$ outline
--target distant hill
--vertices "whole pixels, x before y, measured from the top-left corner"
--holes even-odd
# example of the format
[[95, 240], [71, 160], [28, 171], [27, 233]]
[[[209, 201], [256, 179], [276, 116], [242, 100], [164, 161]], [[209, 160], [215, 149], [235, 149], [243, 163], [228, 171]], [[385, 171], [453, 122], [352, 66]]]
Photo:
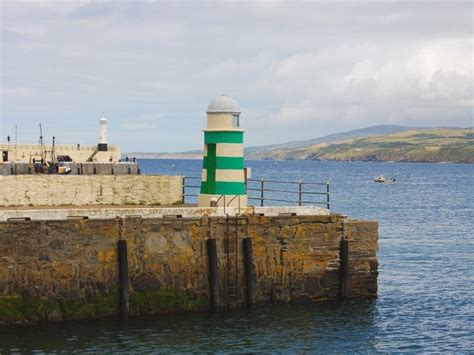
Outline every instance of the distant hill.
[[422, 129], [425, 127], [411, 127], [392, 125], [378, 125], [365, 128], [343, 132], [308, 140], [296, 141], [280, 144], [266, 146], [250, 147], [245, 150], [248, 157], [251, 158], [253, 154], [257, 152], [278, 150], [295, 149], [301, 148], [327, 142], [333, 142], [350, 139], [351, 138], [360, 138], [372, 136], [396, 133], [416, 129]]
[[296, 159], [319, 160], [337, 160], [419, 162], [441, 162], [464, 163], [474, 163], [474, 130], [457, 128], [438, 128], [436, 129], [414, 129], [400, 131], [396, 133], [371, 136], [363, 138], [355, 138], [322, 143], [287, 149], [277, 149], [258, 151], [249, 154], [249, 158], [258, 159], [278, 159], [289, 160]]
[[[474, 133], [472, 128], [443, 127], [439, 128], [413, 127], [390, 125], [379, 125], [330, 135], [309, 140], [291, 142], [267, 146], [249, 147], [245, 149], [245, 155], [247, 159], [281, 159], [342, 160], [384, 161], [415, 161], [446, 162], [461, 162], [474, 163], [473, 140]], [[123, 154], [130, 158], [135, 157], [143, 159], [202, 159], [202, 149], [176, 153], [142, 153], [138, 152]]]
[[166, 153], [144, 152], [138, 152], [122, 153], [122, 158], [128, 157], [130, 160], [134, 157], [138, 159], [202, 159], [202, 150], [193, 150], [193, 151], [177, 153], [170, 153], [164, 152]]

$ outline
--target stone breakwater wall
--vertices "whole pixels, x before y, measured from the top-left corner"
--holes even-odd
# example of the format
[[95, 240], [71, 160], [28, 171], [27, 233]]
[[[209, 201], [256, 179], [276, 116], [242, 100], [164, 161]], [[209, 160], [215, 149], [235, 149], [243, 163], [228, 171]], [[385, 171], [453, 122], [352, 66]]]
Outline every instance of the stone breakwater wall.
[[[245, 307], [247, 286], [244, 264], [243, 238], [250, 238], [253, 250], [251, 264], [255, 304], [259, 306], [290, 303], [304, 303], [340, 299], [343, 292], [347, 298], [375, 297], [377, 293], [378, 262], [376, 257], [378, 234], [377, 222], [348, 220], [338, 215], [322, 216], [266, 216], [253, 214], [244, 216], [188, 218], [168, 216], [161, 218], [132, 218], [97, 220], [18, 221], [0, 222], [0, 324], [25, 324], [73, 319], [90, 319], [117, 315], [119, 311], [119, 271], [117, 246], [119, 239], [127, 242], [129, 290], [129, 312], [133, 315], [153, 314], [172, 311], [208, 310], [210, 306], [209, 255], [206, 246], [208, 238], [214, 239], [217, 251], [217, 291], [219, 308]], [[343, 280], [341, 266], [341, 240], [348, 240], [347, 279]]]
[[143, 175], [97, 176], [89, 175], [85, 176], [57, 175], [16, 175], [14, 176], [0, 176], [1, 191], [0, 196], [0, 206], [75, 206], [98, 205], [169, 205], [182, 202], [182, 177], [178, 176]]
[[[131, 174], [133, 175], [140, 174], [140, 169], [138, 164], [132, 162], [110, 163], [99, 163], [95, 162], [77, 163], [70, 162], [68, 163], [61, 163], [65, 166], [71, 168], [71, 175], [127, 175]], [[8, 163], [0, 163], [0, 176], [34, 174], [34, 167], [28, 163], [18, 163], [10, 162]]]

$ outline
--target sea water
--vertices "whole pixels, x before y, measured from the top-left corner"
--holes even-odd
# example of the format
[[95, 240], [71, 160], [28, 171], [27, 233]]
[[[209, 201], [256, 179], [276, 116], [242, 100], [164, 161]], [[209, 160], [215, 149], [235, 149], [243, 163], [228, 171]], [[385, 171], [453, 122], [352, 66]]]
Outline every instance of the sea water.
[[[215, 352], [317, 352], [321, 353], [350, 352], [474, 352], [474, 316], [473, 312], [474, 276], [474, 165], [460, 164], [373, 163], [357, 162], [277, 161], [247, 161], [254, 179], [320, 182], [330, 181], [331, 209], [355, 219], [368, 219], [379, 221], [379, 297], [373, 300], [359, 300], [300, 306], [294, 305], [261, 308], [250, 312], [244, 310], [220, 313], [215, 315], [206, 313], [184, 313], [132, 318], [125, 322], [115, 320], [75, 322], [28, 327], [0, 328], [0, 349], [1, 353], [16, 352], [115, 352], [119, 351], [168, 352], [208, 351]], [[171, 174], [191, 176], [200, 176], [202, 163], [198, 160], [144, 160], [140, 162], [144, 174]], [[384, 184], [373, 183], [373, 177], [380, 174], [396, 178], [396, 183]], [[283, 199], [294, 200], [298, 196], [289, 194]], [[189, 194], [197, 193], [197, 189], [189, 188]], [[199, 185], [198, 179], [188, 183]]]

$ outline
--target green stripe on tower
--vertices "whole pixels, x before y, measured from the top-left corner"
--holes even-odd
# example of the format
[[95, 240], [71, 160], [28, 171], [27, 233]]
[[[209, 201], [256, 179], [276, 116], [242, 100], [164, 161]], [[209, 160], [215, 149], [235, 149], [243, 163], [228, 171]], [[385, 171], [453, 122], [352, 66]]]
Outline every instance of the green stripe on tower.
[[215, 181], [216, 171], [215, 167], [207, 163], [212, 161], [216, 159], [216, 145], [214, 144], [207, 145], [208, 154], [203, 160], [203, 168], [207, 170], [207, 177], [206, 182], [202, 181], [201, 184], [201, 193], [207, 193], [205, 191], [210, 191], [215, 190]]
[[245, 183], [235, 182], [223, 182], [219, 181], [215, 183], [215, 188], [210, 188], [209, 184], [205, 182], [202, 182], [200, 192], [201, 194], [224, 195], [245, 195], [246, 191], [245, 187]]
[[207, 131], [209, 132], [204, 132], [204, 140], [206, 144], [219, 143], [243, 143], [243, 132], [237, 131], [221, 131], [211, 132]]
[[209, 157], [204, 157], [203, 162], [203, 168], [208, 170], [208, 175], [210, 170], [214, 170], [219, 169], [244, 169], [244, 157], [215, 157], [215, 164], [213, 161], [212, 157], [208, 156]]

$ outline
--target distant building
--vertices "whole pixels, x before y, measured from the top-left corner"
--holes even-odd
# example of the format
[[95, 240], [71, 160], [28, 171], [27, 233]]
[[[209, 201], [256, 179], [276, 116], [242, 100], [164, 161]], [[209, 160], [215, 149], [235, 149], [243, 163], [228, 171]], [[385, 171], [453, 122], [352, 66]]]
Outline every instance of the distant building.
[[44, 159], [52, 161], [54, 156], [59, 161], [71, 161], [79, 163], [90, 162], [118, 162], [121, 157], [120, 147], [108, 145], [107, 140], [107, 121], [103, 113], [99, 121], [99, 137], [98, 144], [94, 145], [78, 145], [28, 144], [0, 143], [0, 150], [2, 153], [2, 159], [0, 162], [32, 162], [33, 159], [38, 160]]

